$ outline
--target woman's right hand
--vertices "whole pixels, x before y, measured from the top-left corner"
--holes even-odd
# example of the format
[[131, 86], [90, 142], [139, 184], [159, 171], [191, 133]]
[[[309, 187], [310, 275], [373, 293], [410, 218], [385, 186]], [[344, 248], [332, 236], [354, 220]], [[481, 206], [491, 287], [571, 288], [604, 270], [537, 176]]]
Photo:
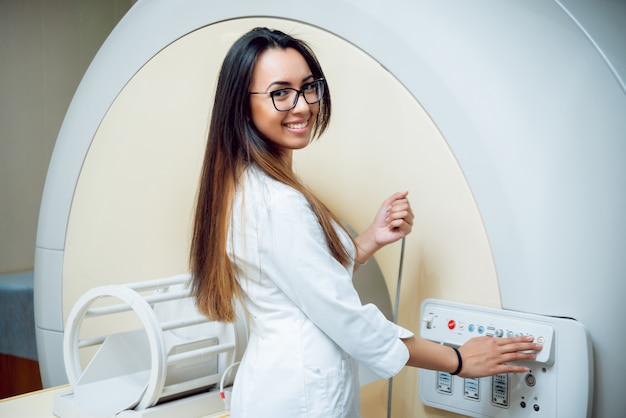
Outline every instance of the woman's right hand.
[[520, 373], [529, 372], [528, 368], [518, 365], [512, 365], [508, 363], [523, 361], [534, 360], [536, 357], [536, 352], [542, 349], [542, 345], [533, 342], [535, 337], [527, 336], [505, 338], [485, 337], [477, 337], [469, 340], [458, 349], [462, 358], [462, 368], [458, 376], [475, 378], [507, 373]]
[[[535, 337], [529, 336], [502, 338], [484, 336], [470, 339], [458, 349], [462, 359], [462, 366], [458, 376], [469, 378], [475, 378], [507, 373], [523, 373], [529, 371], [527, 367], [508, 364], [514, 362], [536, 360], [536, 352], [542, 349], [542, 345], [533, 342]], [[415, 336], [402, 339], [409, 352], [409, 358], [406, 365], [415, 367], [452, 373], [457, 370], [459, 364], [457, 355], [452, 347]]]

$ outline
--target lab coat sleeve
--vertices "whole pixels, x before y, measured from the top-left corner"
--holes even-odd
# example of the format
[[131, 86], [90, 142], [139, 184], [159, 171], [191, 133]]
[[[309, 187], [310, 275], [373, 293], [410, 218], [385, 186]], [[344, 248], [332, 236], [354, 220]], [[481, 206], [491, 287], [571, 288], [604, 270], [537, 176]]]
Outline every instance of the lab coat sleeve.
[[292, 190], [273, 198], [267, 210], [267, 220], [262, 227], [259, 251], [262, 260], [270, 260], [263, 263], [262, 269], [276, 284], [304, 313], [309, 319], [348, 354], [369, 368], [381, 378], [388, 378], [399, 372], [409, 359], [408, 349], [400, 339], [412, 336], [411, 332], [387, 320], [377, 307], [371, 304], [363, 305], [352, 283], [352, 267], [347, 268], [335, 260], [330, 253], [321, 227], [316, 216], [302, 195]]

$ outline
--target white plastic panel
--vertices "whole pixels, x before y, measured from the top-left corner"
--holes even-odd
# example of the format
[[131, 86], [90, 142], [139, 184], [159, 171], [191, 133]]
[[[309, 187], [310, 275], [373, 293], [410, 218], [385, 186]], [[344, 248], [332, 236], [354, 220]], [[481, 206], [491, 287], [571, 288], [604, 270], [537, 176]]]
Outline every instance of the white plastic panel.
[[519, 362], [530, 369], [529, 373], [515, 374], [504, 374], [483, 378], [464, 378], [443, 372], [420, 370], [420, 397], [426, 405], [474, 417], [518, 417], [583, 418], [591, 416], [593, 380], [593, 367], [590, 341], [584, 327], [574, 320], [537, 315], [431, 299], [422, 302], [422, 322], [419, 335], [426, 339], [450, 346], [460, 346], [473, 337], [488, 336], [499, 338], [510, 336], [533, 335], [536, 341], [544, 344], [543, 350], [539, 352], [535, 361]]

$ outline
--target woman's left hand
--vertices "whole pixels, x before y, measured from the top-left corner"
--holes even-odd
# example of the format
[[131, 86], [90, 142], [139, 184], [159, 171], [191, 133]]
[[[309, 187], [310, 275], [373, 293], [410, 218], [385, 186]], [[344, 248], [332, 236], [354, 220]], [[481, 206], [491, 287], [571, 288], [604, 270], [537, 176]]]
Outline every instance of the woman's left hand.
[[394, 242], [406, 236], [412, 231], [414, 216], [408, 197], [408, 191], [404, 192], [397, 192], [384, 201], [374, 219], [372, 226], [374, 229], [376, 243], [381, 247]]
[[379, 249], [404, 237], [412, 231], [414, 216], [408, 197], [408, 191], [395, 193], [383, 202], [375, 217], [373, 222], [370, 227], [355, 239], [357, 246], [357, 251], [356, 262], [362, 264]]

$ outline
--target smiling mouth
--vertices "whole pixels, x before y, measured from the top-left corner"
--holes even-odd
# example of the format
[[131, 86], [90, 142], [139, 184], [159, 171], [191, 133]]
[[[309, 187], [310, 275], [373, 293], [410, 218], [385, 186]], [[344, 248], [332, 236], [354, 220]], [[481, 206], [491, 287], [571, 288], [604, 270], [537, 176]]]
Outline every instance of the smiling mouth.
[[295, 123], [286, 123], [285, 126], [290, 129], [303, 129], [307, 127], [308, 125], [308, 121], [303, 121], [305, 122]]

